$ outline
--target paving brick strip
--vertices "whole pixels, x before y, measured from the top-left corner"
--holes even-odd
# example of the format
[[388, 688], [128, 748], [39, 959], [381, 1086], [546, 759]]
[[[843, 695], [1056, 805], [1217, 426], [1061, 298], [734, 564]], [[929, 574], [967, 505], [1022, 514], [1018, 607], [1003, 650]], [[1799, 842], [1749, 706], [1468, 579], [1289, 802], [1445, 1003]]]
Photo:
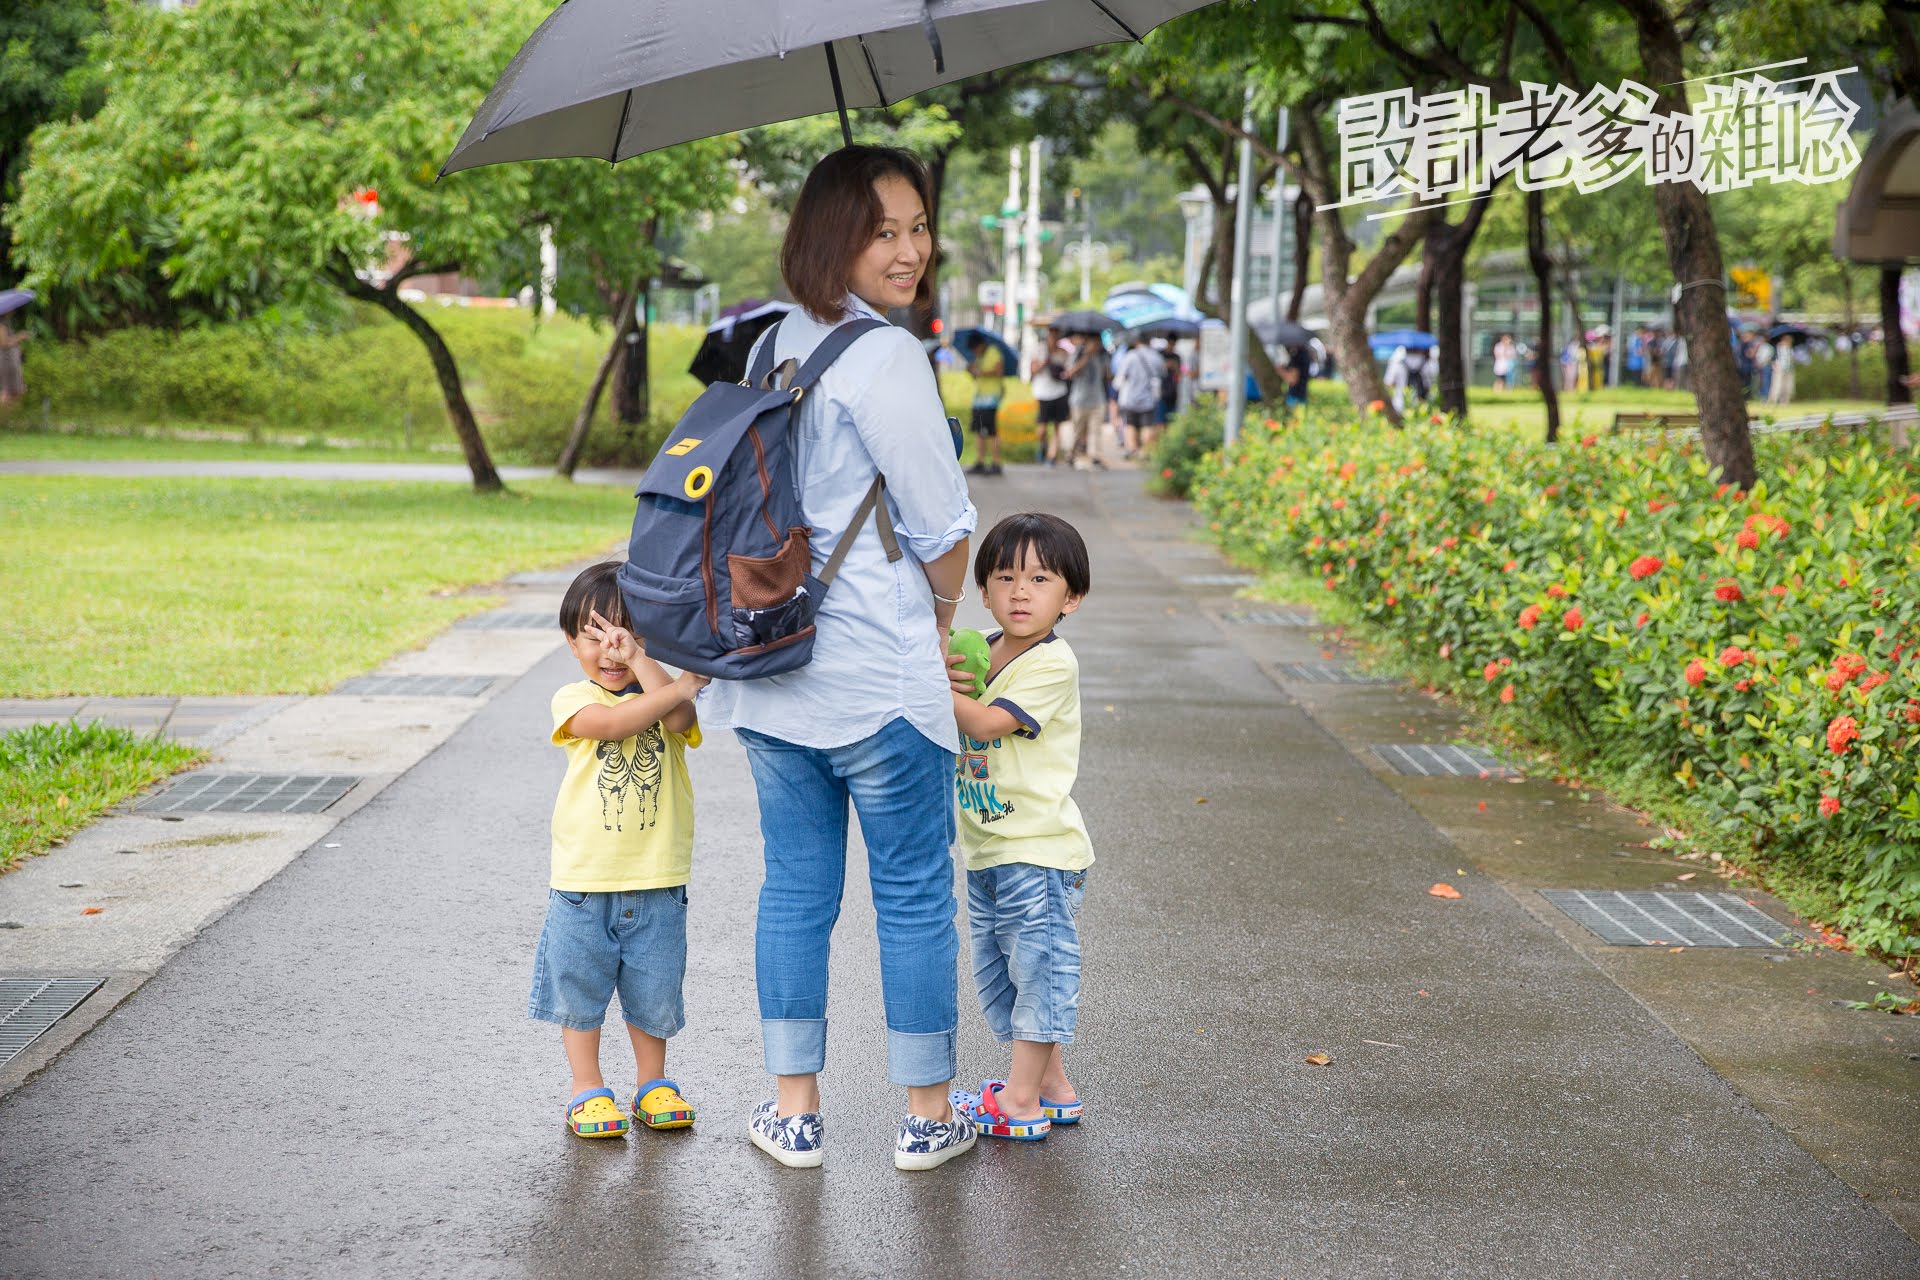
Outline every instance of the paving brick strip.
[[[227, 911], [141, 948], [45, 923], [53, 949], [0, 951], [0, 976], [27, 958], [153, 975], [56, 1061], [0, 1100], [0, 1273], [21, 1276], [290, 1274], [944, 1276], [1892, 1276], [1920, 1274], [1920, 1248], [1888, 1215], [1912, 1217], [1913, 1023], [1833, 1009], [1877, 971], [1852, 957], [1604, 946], [1539, 896], [1538, 888], [1647, 889], [1689, 872], [1648, 850], [1634, 818], [1539, 779], [1401, 776], [1372, 747], [1450, 741], [1459, 730], [1439, 705], [1402, 686], [1299, 681], [1284, 668], [1345, 656], [1297, 618], [1235, 623], [1232, 587], [1199, 586], [1183, 509], [1139, 502], [1135, 478], [1017, 469], [975, 482], [984, 524], [1013, 509], [1054, 509], [1086, 530], [1095, 555], [1095, 593], [1066, 626], [1081, 661], [1087, 726], [1079, 796], [1099, 851], [1085, 907], [1086, 984], [1074, 1064], [1089, 1118], [1039, 1144], [987, 1146], [929, 1176], [894, 1171], [872, 913], [855, 853], [834, 961], [825, 1168], [779, 1170], [745, 1141], [745, 1115], [763, 1095], [752, 976], [759, 819], [742, 751], [722, 732], [692, 756], [700, 833], [690, 911], [689, 1020], [669, 1067], [701, 1113], [693, 1132], [584, 1145], [561, 1131], [566, 1073], [549, 1029], [524, 1020], [525, 986], [544, 901], [545, 824], [562, 762], [546, 741], [546, 699], [574, 671], [550, 636], [454, 628], [426, 652], [473, 673], [528, 673], [463, 713], [395, 696], [297, 702], [227, 743], [221, 767], [356, 772], [379, 786], [313, 820], [111, 819], [0, 884], [0, 917], [31, 875], [80, 919], [72, 882], [117, 864], [179, 880], [218, 868]], [[1004, 1059], [963, 997], [962, 1080], [998, 1072]], [[167, 837], [272, 835], [161, 849]]]

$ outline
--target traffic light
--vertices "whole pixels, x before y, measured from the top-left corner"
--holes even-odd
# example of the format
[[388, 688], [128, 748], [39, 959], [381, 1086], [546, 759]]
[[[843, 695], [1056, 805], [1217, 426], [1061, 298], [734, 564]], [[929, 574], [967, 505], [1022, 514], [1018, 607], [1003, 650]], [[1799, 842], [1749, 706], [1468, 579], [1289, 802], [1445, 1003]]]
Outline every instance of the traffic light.
[[935, 317], [931, 322], [931, 332], [936, 336], [940, 335], [944, 330], [944, 322], [941, 318]]

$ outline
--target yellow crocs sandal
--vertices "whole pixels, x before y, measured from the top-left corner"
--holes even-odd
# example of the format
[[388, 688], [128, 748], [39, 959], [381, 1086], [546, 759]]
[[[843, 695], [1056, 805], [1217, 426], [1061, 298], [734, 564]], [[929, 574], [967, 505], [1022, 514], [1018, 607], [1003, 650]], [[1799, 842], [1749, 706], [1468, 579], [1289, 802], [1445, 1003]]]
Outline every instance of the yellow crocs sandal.
[[667, 1079], [656, 1079], [641, 1084], [636, 1091], [633, 1107], [633, 1118], [650, 1129], [665, 1130], [688, 1128], [694, 1124], [695, 1110], [681, 1095], [675, 1082]]
[[571, 1133], [580, 1138], [618, 1138], [626, 1135], [630, 1127], [629, 1119], [620, 1112], [611, 1090], [603, 1087], [583, 1091], [572, 1099], [568, 1109], [567, 1125]]

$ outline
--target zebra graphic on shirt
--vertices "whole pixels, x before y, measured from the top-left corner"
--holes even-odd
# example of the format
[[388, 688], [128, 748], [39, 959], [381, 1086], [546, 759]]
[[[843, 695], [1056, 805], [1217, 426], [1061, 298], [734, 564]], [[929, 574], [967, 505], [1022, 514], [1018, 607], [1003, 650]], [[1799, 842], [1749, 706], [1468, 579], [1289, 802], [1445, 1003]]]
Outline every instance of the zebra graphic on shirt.
[[603, 829], [611, 831], [622, 829], [621, 822], [628, 792], [636, 787], [634, 770], [623, 750], [624, 742], [617, 740], [602, 740], [595, 744], [595, 755], [602, 762], [595, 779], [602, 805]]
[[660, 790], [663, 777], [664, 736], [660, 725], [656, 723], [635, 738], [635, 748], [631, 769], [638, 788], [637, 811], [645, 815], [645, 827], [650, 828], [657, 823]]

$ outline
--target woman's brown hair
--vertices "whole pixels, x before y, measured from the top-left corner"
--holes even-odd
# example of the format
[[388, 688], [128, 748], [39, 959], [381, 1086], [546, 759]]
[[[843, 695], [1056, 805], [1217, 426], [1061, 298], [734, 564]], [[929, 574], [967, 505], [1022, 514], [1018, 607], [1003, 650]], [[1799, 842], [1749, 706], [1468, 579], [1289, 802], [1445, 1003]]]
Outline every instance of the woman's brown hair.
[[[879, 229], [885, 215], [874, 185], [889, 176], [905, 180], [916, 190], [930, 219], [932, 213], [931, 180], [923, 164], [912, 153], [896, 148], [859, 145], [842, 148], [823, 158], [808, 175], [791, 215], [781, 250], [781, 274], [795, 301], [816, 317], [834, 324], [845, 318], [844, 300], [852, 267]], [[939, 246], [935, 243], [915, 293], [913, 309], [924, 312], [931, 307]]]

